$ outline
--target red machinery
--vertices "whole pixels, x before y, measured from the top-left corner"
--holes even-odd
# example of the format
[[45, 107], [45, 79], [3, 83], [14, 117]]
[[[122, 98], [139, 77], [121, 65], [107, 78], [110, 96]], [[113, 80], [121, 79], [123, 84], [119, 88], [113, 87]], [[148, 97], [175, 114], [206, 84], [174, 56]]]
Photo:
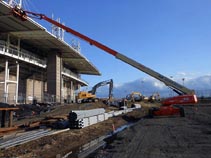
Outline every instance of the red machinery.
[[162, 102], [162, 105], [168, 106], [169, 105], [176, 105], [181, 104], [179, 105], [186, 104], [184, 105], [196, 103], [197, 102], [197, 98], [196, 95], [183, 94], [185, 95], [181, 95], [174, 97], [173, 97], [166, 99]]
[[155, 116], [168, 116], [175, 115], [183, 117], [185, 116], [184, 109], [185, 108], [178, 106], [170, 105], [168, 106], [162, 106], [158, 108], [159, 107], [153, 107], [149, 109], [149, 117], [151, 117], [151, 118]]
[[17, 7], [16, 7], [12, 9], [12, 12], [14, 16], [19, 18], [23, 21], [27, 20], [29, 16], [30, 17], [34, 18], [43, 19], [63, 29], [67, 32], [68, 32], [97, 47], [114, 56], [118, 59], [136, 68], [141, 71], [142, 71], [155, 78], [159, 80], [169, 87], [174, 91], [180, 95], [178, 96], [166, 99], [167, 100], [163, 101], [163, 105], [166, 105], [166, 107], [162, 107], [158, 109], [157, 108], [155, 113], [154, 111], [154, 114], [159, 115], [167, 115], [178, 114], [178, 110], [180, 111], [181, 109], [177, 107], [173, 107], [169, 105], [175, 104], [177, 105], [192, 104], [197, 103], [197, 98], [193, 90], [191, 90], [166, 77], [155, 71], [147, 67], [128, 57], [92, 39], [68, 27], [50, 18], [49, 18], [43, 14], [39, 14], [27, 11], [25, 11]]

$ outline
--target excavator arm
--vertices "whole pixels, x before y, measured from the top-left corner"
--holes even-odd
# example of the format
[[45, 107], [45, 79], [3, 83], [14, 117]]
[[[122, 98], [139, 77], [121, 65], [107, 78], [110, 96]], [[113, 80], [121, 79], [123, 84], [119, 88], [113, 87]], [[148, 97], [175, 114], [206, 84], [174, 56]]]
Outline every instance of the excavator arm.
[[113, 95], [112, 93], [113, 91], [113, 80], [111, 79], [109, 80], [103, 81], [98, 83], [94, 86], [93, 87], [91, 91], [88, 92], [94, 94], [95, 94], [97, 89], [98, 88], [102, 86], [104, 86], [108, 84], [109, 84], [109, 99], [111, 99]]
[[72, 34], [81, 39], [87, 42], [91, 45], [93, 45], [106, 52], [114, 56], [118, 59], [124, 62], [153, 77], [159, 80], [172, 89], [177, 93], [180, 95], [190, 96], [192, 100], [191, 102], [197, 102], [196, 97], [194, 91], [187, 88], [168, 78], [149, 68], [130, 58], [106, 46], [82, 34], [58, 22], [48, 17], [43, 14], [39, 14], [27, 11], [22, 10], [17, 8], [15, 8], [11, 11], [13, 11], [13, 15], [20, 18], [22, 21], [27, 20], [28, 17], [43, 19], [56, 26], [61, 28], [67, 32]]

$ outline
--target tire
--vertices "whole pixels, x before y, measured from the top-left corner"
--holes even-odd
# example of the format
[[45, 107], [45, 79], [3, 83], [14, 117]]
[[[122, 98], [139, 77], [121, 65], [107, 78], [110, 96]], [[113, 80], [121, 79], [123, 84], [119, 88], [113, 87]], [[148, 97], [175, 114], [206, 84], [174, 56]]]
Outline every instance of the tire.
[[71, 111], [72, 112], [70, 112], [68, 117], [70, 122], [76, 121], [78, 116], [77, 115], [76, 113]]
[[100, 100], [97, 98], [95, 98], [94, 97], [93, 102], [98, 102]]
[[182, 107], [180, 107], [180, 117], [185, 117], [185, 115], [184, 108]]
[[79, 104], [83, 103], [82, 102], [81, 98], [80, 101], [78, 98], [77, 103]]
[[153, 118], [154, 117], [153, 112], [154, 110], [151, 108], [150, 107], [148, 114], [149, 118]]

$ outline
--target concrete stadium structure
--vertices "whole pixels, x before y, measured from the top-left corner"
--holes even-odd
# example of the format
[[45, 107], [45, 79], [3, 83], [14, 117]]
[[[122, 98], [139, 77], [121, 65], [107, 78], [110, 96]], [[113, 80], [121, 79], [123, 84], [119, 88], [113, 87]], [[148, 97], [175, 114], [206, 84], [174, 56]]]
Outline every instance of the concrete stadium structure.
[[82, 86], [88, 85], [88, 83], [81, 79], [81, 74], [100, 75], [100, 73], [95, 66], [94, 66], [75, 48], [51, 33], [45, 28], [30, 18], [26, 21], [22, 21], [11, 14], [11, 9], [9, 5], [6, 1], [0, 0], [0, 102], [3, 102], [11, 104], [24, 103], [32, 103], [33, 101], [42, 102], [56, 102], [60, 103], [67, 102], [75, 102], [76, 91]]

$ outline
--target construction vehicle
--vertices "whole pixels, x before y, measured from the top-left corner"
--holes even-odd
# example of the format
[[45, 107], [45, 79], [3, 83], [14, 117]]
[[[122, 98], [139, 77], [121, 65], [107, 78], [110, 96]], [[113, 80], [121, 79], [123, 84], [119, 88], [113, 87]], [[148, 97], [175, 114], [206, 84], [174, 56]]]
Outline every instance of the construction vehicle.
[[93, 87], [91, 91], [89, 91], [89, 93], [93, 94], [97, 94], [96, 93], [97, 88], [107, 85], [109, 85], [109, 92], [108, 99], [111, 100], [113, 96], [113, 80], [111, 79], [109, 80], [103, 81], [98, 83], [94, 86]]
[[127, 101], [134, 102], [138, 102], [142, 101], [151, 102], [158, 101], [160, 100], [160, 96], [158, 92], [154, 93], [150, 96], [148, 97], [143, 95], [139, 92], [133, 92], [127, 95], [126, 96]]
[[127, 95], [126, 96], [127, 101], [134, 102], [138, 102], [143, 100], [144, 96], [139, 92], [133, 92]]
[[185, 115], [184, 108], [180, 106], [172, 105], [167, 105], [169, 106], [154, 107], [149, 108], [149, 117], [151, 118], [155, 116], [165, 116], [178, 115], [182, 117], [186, 116]]
[[81, 91], [81, 93], [80, 91], [76, 97], [76, 99], [77, 103], [81, 103], [92, 102], [97, 102], [98, 100], [98, 98], [96, 98], [96, 95], [85, 91]]
[[160, 95], [157, 91], [156, 93], [153, 93], [148, 99], [149, 103], [150, 102], [160, 101]]
[[93, 86], [92, 90], [88, 91], [89, 92], [83, 91], [79, 92], [76, 98], [78, 104], [79, 103], [92, 102], [96, 102], [100, 99], [96, 97], [96, 92], [97, 88], [98, 88], [102, 86], [106, 86], [105, 85], [109, 84], [109, 91], [108, 100], [112, 100], [111, 99], [113, 95], [113, 80], [111, 79], [109, 80], [103, 81], [98, 83], [94, 86]]
[[[157, 111], [161, 110], [161, 111], [163, 115], [176, 114], [176, 112], [170, 113], [167, 112], [172, 110], [172, 108], [175, 108], [176, 110], [180, 110], [180, 108], [174, 107], [170, 105], [179, 105], [192, 104], [197, 103], [197, 98], [194, 91], [187, 88], [185, 86], [178, 83], [174, 81], [169, 78], [164, 76], [157, 72], [126, 56], [90, 38], [66, 26], [48, 17], [43, 14], [34, 13], [29, 11], [22, 10], [16, 7], [11, 9], [14, 16], [19, 18], [23, 21], [28, 20], [28, 17], [34, 18], [43, 19], [56, 26], [61, 28], [67, 32], [87, 42], [91, 45], [93, 45], [116, 57], [118, 59], [124, 62], [153, 77], [159, 80], [178, 94], [180, 95], [167, 99], [162, 102], [163, 105], [166, 106], [163, 110], [161, 106]], [[160, 115], [160, 113], [156, 113], [154, 114]]]

